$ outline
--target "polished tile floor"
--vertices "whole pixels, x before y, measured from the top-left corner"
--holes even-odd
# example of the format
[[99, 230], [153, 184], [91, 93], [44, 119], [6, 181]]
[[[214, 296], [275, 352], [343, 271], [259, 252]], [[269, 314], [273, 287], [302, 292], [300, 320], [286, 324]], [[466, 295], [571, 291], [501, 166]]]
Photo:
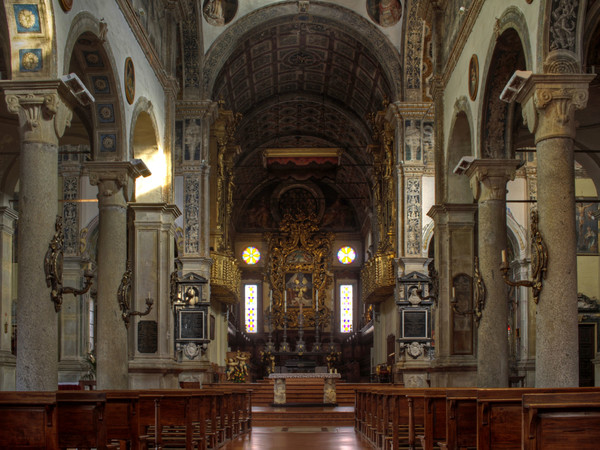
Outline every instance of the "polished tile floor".
[[253, 427], [250, 433], [241, 436], [223, 446], [220, 450], [349, 450], [361, 450], [372, 449], [368, 442], [356, 434], [353, 427], [337, 427], [333, 426], [313, 427]]

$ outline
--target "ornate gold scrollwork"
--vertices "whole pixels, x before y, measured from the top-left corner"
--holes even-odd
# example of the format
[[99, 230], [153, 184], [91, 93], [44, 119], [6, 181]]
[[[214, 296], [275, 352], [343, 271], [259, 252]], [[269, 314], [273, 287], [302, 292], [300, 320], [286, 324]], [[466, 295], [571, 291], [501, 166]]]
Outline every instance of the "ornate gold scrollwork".
[[[312, 293], [310, 297], [311, 305], [303, 308], [304, 322], [304, 328], [314, 328], [317, 315], [320, 325], [327, 325], [331, 318], [331, 312], [327, 305], [327, 300], [329, 288], [332, 282], [332, 276], [330, 271], [331, 247], [335, 238], [334, 233], [320, 231], [316, 214], [293, 216], [286, 214], [283, 219], [278, 233], [267, 233], [265, 237], [269, 244], [269, 260], [266, 278], [273, 290], [273, 325], [277, 327], [283, 327], [286, 314], [288, 328], [298, 328], [299, 307], [292, 307], [288, 302], [287, 313], [285, 303], [284, 292], [286, 288], [286, 274], [305, 274], [311, 278], [312, 287], [308, 290]], [[318, 290], [318, 303], [315, 295]]]
[[131, 292], [133, 273], [131, 263], [129, 260], [127, 263], [126, 270], [123, 275], [120, 285], [117, 292], [117, 297], [121, 312], [122, 318], [127, 329], [129, 326], [130, 316], [143, 316], [147, 315], [151, 312], [153, 304], [153, 299], [149, 297], [145, 300], [147, 308], [145, 312], [131, 311]]
[[211, 272], [211, 296], [224, 303], [233, 304], [239, 302], [241, 295], [241, 272], [237, 260], [230, 253], [211, 252], [212, 261]]
[[386, 253], [378, 253], [365, 263], [361, 271], [362, 293], [362, 297], [366, 303], [377, 303], [393, 293], [396, 283], [394, 263], [394, 252], [388, 252]]
[[47, 286], [51, 288], [51, 299], [54, 303], [56, 312], [60, 311], [62, 303], [63, 294], [83, 295], [88, 292], [92, 284], [93, 274], [87, 270], [84, 272], [85, 282], [84, 287], [80, 289], [62, 286], [63, 270], [63, 249], [64, 243], [63, 220], [61, 216], [57, 216], [55, 224], [55, 233], [50, 243], [44, 259], [44, 264]]
[[539, 297], [543, 287], [543, 280], [546, 276], [548, 261], [548, 252], [547, 247], [538, 228], [538, 215], [537, 210], [533, 209], [530, 214], [531, 222], [532, 267], [532, 280], [523, 280], [515, 281], [511, 280], [508, 274], [510, 267], [509, 263], [506, 257], [506, 251], [502, 250], [502, 262], [500, 268], [505, 283], [511, 286], [518, 286], [531, 287], [533, 290], [533, 300], [537, 305], [539, 301]]

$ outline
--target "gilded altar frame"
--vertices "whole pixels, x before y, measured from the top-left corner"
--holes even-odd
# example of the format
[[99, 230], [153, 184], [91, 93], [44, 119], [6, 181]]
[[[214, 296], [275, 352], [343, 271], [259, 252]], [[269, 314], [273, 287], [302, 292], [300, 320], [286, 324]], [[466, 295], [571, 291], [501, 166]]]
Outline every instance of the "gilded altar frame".
[[279, 232], [265, 234], [269, 247], [269, 257], [266, 274], [266, 281], [270, 284], [272, 291], [272, 299], [271, 304], [273, 326], [282, 328], [287, 315], [287, 329], [298, 328], [298, 319], [301, 309], [304, 317], [303, 328], [315, 328], [317, 318], [320, 327], [326, 327], [331, 321], [333, 275], [330, 270], [331, 260], [331, 250], [335, 237], [334, 233], [320, 231], [316, 215], [293, 217], [287, 213], [281, 222]]

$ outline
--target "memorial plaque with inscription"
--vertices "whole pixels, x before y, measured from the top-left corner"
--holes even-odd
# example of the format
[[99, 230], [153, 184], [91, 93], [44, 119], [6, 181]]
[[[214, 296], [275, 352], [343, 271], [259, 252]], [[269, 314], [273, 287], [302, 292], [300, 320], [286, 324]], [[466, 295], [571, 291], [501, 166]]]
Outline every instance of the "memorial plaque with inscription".
[[403, 338], [407, 339], [410, 338], [428, 338], [427, 325], [427, 310], [420, 310], [412, 311], [402, 310], [402, 322]]
[[179, 331], [178, 340], [193, 341], [205, 339], [206, 318], [204, 311], [190, 310], [181, 310], [178, 312], [179, 318], [178, 322], [179, 326]]
[[157, 343], [158, 327], [156, 321], [138, 321], [138, 352], [143, 353], [157, 353]]

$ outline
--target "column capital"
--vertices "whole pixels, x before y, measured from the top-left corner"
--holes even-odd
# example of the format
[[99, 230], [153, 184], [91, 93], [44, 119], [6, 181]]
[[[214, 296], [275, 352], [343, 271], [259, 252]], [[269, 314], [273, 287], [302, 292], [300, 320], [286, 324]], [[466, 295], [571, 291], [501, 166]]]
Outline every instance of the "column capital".
[[461, 204], [444, 203], [433, 205], [427, 213], [427, 215], [433, 219], [436, 226], [438, 225], [457, 224], [474, 223], [475, 218], [475, 214], [477, 210], [477, 205], [473, 203]]
[[127, 201], [133, 196], [134, 183], [135, 179], [141, 175], [140, 169], [128, 161], [93, 161], [85, 163], [84, 167], [89, 177], [90, 185], [98, 186], [99, 191], [98, 196], [99, 200], [107, 199], [115, 196], [119, 190], [123, 189], [124, 200]]
[[506, 183], [514, 178], [516, 170], [523, 162], [513, 159], [475, 159], [466, 169], [465, 173], [469, 178], [474, 197], [480, 203], [490, 200], [506, 200]]
[[574, 114], [577, 109], [584, 109], [587, 105], [589, 93], [588, 86], [595, 75], [589, 74], [555, 73], [557, 74], [534, 74], [530, 76], [522, 90], [517, 97], [517, 101], [522, 104], [523, 118], [530, 131], [535, 134], [535, 143], [552, 138], [574, 138], [576, 133], [576, 123], [574, 119]]
[[63, 136], [66, 127], [71, 126], [73, 98], [68, 89], [60, 80], [47, 80], [31, 82], [25, 81], [0, 81], [0, 88], [4, 91], [8, 112], [18, 115], [21, 140], [26, 143], [41, 143], [57, 145], [59, 138]]
[[18, 219], [18, 212], [11, 208], [3, 205], [0, 209], [0, 231], [4, 232], [13, 236], [14, 232], [14, 227], [13, 225], [14, 221]]
[[386, 111], [386, 119], [387, 121], [396, 125], [396, 127], [402, 125], [401, 119], [411, 119], [434, 120], [434, 112], [435, 108], [433, 102], [392, 102], [388, 107]]

